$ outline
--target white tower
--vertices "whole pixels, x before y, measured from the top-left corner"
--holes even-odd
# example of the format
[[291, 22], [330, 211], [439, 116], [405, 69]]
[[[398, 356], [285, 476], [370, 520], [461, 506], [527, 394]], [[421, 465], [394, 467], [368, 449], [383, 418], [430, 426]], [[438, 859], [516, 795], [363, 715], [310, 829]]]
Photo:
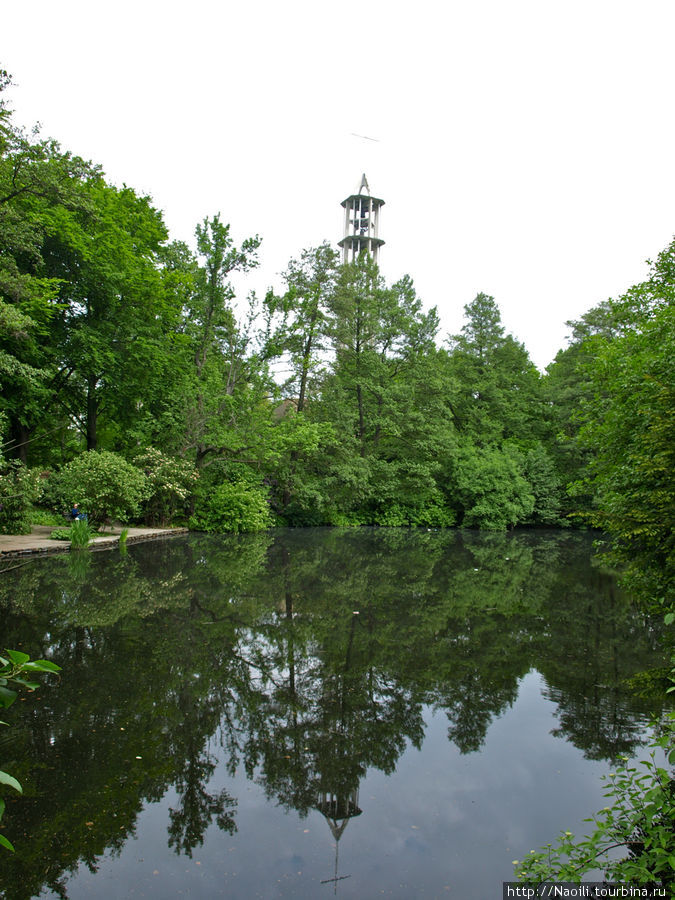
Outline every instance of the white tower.
[[370, 253], [373, 259], [377, 264], [379, 248], [385, 243], [378, 235], [380, 207], [384, 205], [384, 200], [371, 196], [366, 176], [363, 174], [358, 193], [348, 197], [340, 204], [345, 208], [344, 235], [338, 244], [342, 249], [342, 263], [352, 262], [364, 251]]

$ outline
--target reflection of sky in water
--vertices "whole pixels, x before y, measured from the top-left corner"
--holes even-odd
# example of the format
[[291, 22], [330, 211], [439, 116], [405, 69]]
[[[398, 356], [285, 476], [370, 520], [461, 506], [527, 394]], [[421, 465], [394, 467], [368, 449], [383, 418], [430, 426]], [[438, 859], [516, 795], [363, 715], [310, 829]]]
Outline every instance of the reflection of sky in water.
[[[9, 644], [54, 654], [66, 674], [38, 700], [13, 707], [30, 777], [28, 797], [16, 800], [6, 820], [28, 853], [0, 856], [0, 885], [17, 887], [7, 900], [24, 900], [61, 875], [70, 899], [142, 897], [351, 897], [494, 897], [513, 872], [512, 860], [556, 838], [560, 830], [586, 831], [582, 820], [604, 805], [601, 776], [624, 747], [634, 747], [643, 721], [661, 710], [660, 694], [637, 696], [631, 678], [661, 665], [657, 629], [648, 630], [610, 577], [590, 567], [590, 536], [552, 532], [493, 535], [376, 530], [313, 529], [242, 537], [195, 536], [131, 548], [126, 556], [92, 554], [85, 571], [73, 570], [67, 559], [38, 560], [15, 571], [0, 590], [0, 628]], [[339, 882], [334, 883], [335, 843], [329, 824], [314, 807], [320, 792], [336, 791], [342, 804], [358, 784], [358, 815], [348, 821], [339, 843]], [[230, 777], [228, 763], [234, 754], [255, 767], [252, 781], [241, 767]], [[81, 860], [89, 858], [99, 869], [94, 875]]]
[[[337, 895], [343, 897], [460, 897], [467, 900], [501, 896], [501, 881], [513, 878], [512, 860], [555, 838], [561, 829], [581, 834], [587, 826], [582, 820], [604, 805], [600, 775], [610, 770], [608, 763], [587, 761], [572, 744], [549, 733], [557, 724], [555, 705], [542, 696], [543, 679], [533, 671], [521, 681], [517, 703], [490, 724], [483, 750], [463, 756], [448, 739], [446, 715], [425, 709], [426, 732], [421, 751], [408, 747], [391, 776], [370, 769], [360, 785], [359, 805], [363, 813], [349, 822], [339, 844], [339, 876]], [[238, 800], [236, 835], [225, 834], [211, 824], [202, 847], [196, 847], [192, 859], [174, 854], [167, 846], [168, 810], [175, 796], [170, 791], [160, 803], [148, 804], [137, 820], [136, 838], [127, 842], [118, 858], [103, 857], [96, 877], [83, 868], [66, 884], [71, 900], [93, 897], [187, 897], [194, 898], [313, 897], [333, 896], [336, 885], [320, 881], [333, 877], [335, 862], [334, 843], [327, 822], [314, 810], [304, 819], [268, 802], [261, 787], [247, 779], [241, 769], [230, 779], [220, 764], [209, 787], [214, 791], [224, 787]]]

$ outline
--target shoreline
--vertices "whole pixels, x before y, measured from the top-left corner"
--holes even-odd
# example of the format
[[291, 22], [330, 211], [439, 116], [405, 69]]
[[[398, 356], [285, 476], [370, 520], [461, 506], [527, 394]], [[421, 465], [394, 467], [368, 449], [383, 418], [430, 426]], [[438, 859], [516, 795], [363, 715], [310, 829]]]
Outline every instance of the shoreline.
[[[71, 551], [70, 541], [53, 540], [49, 536], [57, 526], [38, 526], [32, 526], [31, 534], [21, 535], [0, 535], [0, 559], [9, 558], [46, 555]], [[168, 528], [128, 527], [127, 544], [188, 533], [188, 528]], [[116, 525], [107, 533], [93, 537], [85, 549], [105, 550], [118, 546], [122, 527]]]

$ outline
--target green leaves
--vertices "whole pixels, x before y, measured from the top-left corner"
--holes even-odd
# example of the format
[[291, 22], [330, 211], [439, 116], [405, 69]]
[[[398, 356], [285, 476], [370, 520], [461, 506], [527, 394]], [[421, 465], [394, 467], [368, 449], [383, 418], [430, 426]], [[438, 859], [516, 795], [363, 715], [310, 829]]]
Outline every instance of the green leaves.
[[76, 501], [88, 515], [89, 522], [93, 525], [114, 520], [126, 521], [139, 515], [143, 501], [149, 497], [151, 489], [144, 473], [117, 454], [107, 451], [91, 451], [76, 458], [50, 479], [48, 491], [56, 508], [69, 509]]
[[[675, 884], [675, 830], [675, 783], [667, 771], [656, 763], [656, 749], [672, 747], [675, 740], [675, 718], [670, 714], [660, 735], [652, 739], [650, 757], [640, 763], [646, 771], [625, 764], [608, 776], [605, 796], [612, 802], [589, 820], [595, 828], [586, 838], [577, 839], [569, 832], [565, 832], [555, 845], [549, 844], [539, 852], [531, 851], [522, 862], [514, 861], [518, 879], [531, 883], [550, 881], [580, 881], [585, 874], [601, 867], [609, 881], [644, 884], [655, 881], [668, 885]], [[624, 856], [618, 859], [611, 851], [618, 847], [624, 848]], [[674, 748], [670, 753], [671, 762], [675, 756]]]
[[[12, 705], [19, 694], [7, 686], [10, 682], [32, 690], [38, 687], [37, 683], [26, 680], [21, 676], [25, 672], [43, 672], [56, 673], [60, 672], [60, 667], [51, 661], [41, 659], [31, 661], [28, 653], [7, 648], [5, 657], [0, 657], [0, 707], [6, 708]], [[4, 771], [0, 771], [0, 784], [12, 788], [22, 794], [23, 788], [18, 780]], [[5, 836], [0, 834], [0, 846], [14, 853], [14, 848], [12, 844]], [[5, 810], [5, 802], [0, 797], [0, 820]]]
[[[21, 784], [14, 778], [8, 774], [4, 772], [0, 771], [0, 783], [11, 787], [20, 793], [24, 793]], [[4, 801], [3, 803], [3, 812], [4, 810]]]

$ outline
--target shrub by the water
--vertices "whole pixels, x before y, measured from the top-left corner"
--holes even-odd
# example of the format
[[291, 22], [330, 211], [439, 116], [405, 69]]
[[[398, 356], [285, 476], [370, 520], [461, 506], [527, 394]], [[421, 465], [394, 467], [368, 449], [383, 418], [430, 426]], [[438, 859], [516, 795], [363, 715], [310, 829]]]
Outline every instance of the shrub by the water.
[[168, 456], [155, 448], [149, 448], [134, 459], [134, 464], [143, 471], [148, 481], [149, 495], [144, 505], [145, 522], [150, 525], [165, 525], [170, 523], [177, 513], [185, 513], [191, 493], [200, 476], [193, 463], [187, 460]]
[[266, 489], [244, 482], [222, 482], [209, 495], [203, 497], [201, 506], [196, 509], [189, 522], [189, 527], [193, 530], [211, 532], [256, 532], [268, 528], [272, 523]]
[[144, 500], [149, 496], [150, 489], [145, 474], [117, 454], [106, 451], [89, 451], [78, 456], [50, 478], [47, 491], [53, 506], [64, 510], [70, 509], [75, 502], [87, 513], [89, 522], [95, 526], [117, 520], [125, 522], [138, 517]]
[[94, 533], [87, 520], [75, 520], [69, 528], [62, 528], [54, 529], [50, 534], [50, 539], [57, 540], [70, 541], [73, 548], [82, 548], [87, 547]]

